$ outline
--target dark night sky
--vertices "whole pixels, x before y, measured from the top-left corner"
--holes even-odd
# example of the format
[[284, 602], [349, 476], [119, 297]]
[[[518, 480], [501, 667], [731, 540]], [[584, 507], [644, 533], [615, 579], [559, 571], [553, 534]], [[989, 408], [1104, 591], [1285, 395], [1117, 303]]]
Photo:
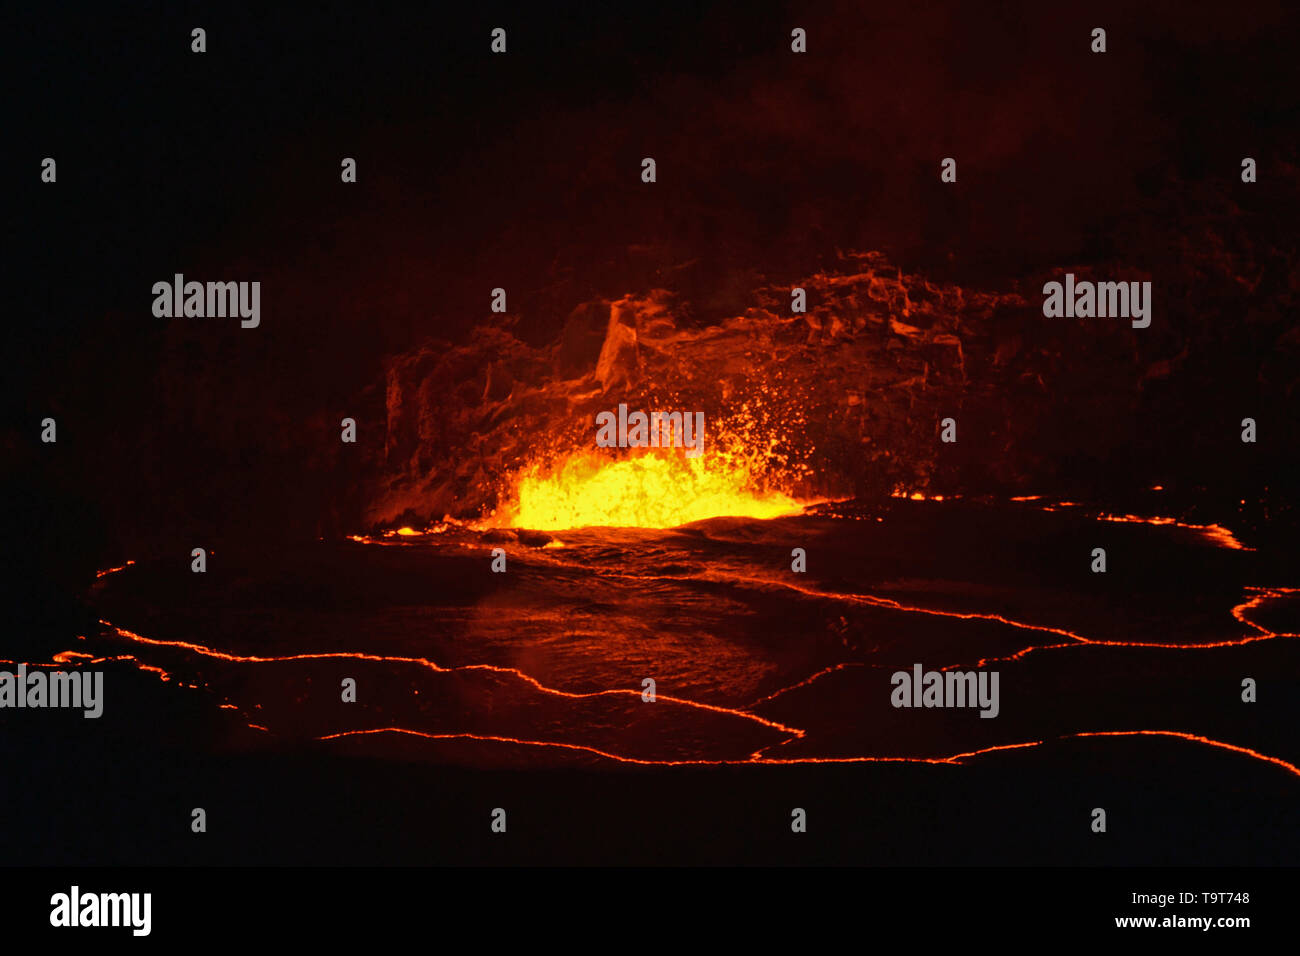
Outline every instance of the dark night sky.
[[[558, 13], [483, 6], [467, 16], [441, 7], [387, 14], [322, 4], [310, 13], [184, 11], [168, 5], [122, 13], [31, 12], [21, 35], [10, 160], [21, 170], [52, 154], [61, 162], [58, 190], [43, 189], [35, 174], [15, 176], [25, 253], [23, 287], [44, 362], [71, 347], [63, 331], [82, 333], [117, 309], [113, 335], [125, 341], [156, 332], [145, 311], [148, 283], [190, 263], [278, 276], [279, 307], [304, 345], [345, 359], [409, 345], [414, 336], [473, 321], [458, 305], [482, 302], [484, 279], [528, 290], [568, 269], [579, 288], [641, 279], [635, 262], [612, 280], [599, 269], [629, 243], [670, 243], [677, 260], [727, 249], [748, 267], [789, 266], [789, 250], [880, 247], [906, 263], [934, 267], [952, 258], [992, 283], [1042, 264], [1105, 253], [1116, 223], [1145, 214], [1162, 179], [1204, 177], [1235, 166], [1246, 152], [1266, 157], [1291, 148], [1296, 113], [1291, 21], [1272, 5], [1057, 8], [1025, 3], [949, 11], [937, 6], [843, 4], [831, 7], [768, 3], [736, 9], [660, 4], [637, 15], [605, 4], [573, 5]], [[949, 154], [961, 162], [958, 190], [935, 190], [937, 159]], [[494, 58], [487, 50], [488, 30], [499, 23], [509, 29], [510, 53]], [[1109, 29], [1110, 51], [1102, 58], [1087, 52], [1088, 30], [1098, 23]], [[658, 158], [661, 179], [651, 193], [636, 176], [643, 154]], [[361, 162], [357, 188], [341, 189], [337, 162], [348, 154]], [[810, 54], [789, 54], [788, 31], [796, 23], [810, 30]], [[200, 22], [209, 32], [209, 53], [190, 54], [188, 30]]]

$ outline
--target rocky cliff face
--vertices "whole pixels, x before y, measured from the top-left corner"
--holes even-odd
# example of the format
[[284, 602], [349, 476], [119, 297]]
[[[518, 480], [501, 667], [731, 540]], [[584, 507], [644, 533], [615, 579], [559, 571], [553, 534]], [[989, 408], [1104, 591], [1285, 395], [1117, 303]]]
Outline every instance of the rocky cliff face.
[[430, 346], [395, 359], [387, 370], [387, 441], [371, 521], [474, 514], [493, 507], [509, 490], [510, 475], [521, 466], [594, 446], [594, 415], [624, 402], [632, 409], [705, 411], [710, 449], [726, 445], [755, 459], [757, 478], [800, 497], [887, 492], [899, 484], [926, 485], [935, 471], [938, 424], [944, 416], [960, 417], [968, 395], [998, 367], [1015, 362], [1017, 349], [997, 351], [993, 333], [1001, 320], [1027, 306], [1019, 294], [970, 291], [903, 274], [875, 254], [847, 258], [842, 270], [801, 279], [808, 303], [806, 313], [790, 315], [791, 287], [756, 289], [757, 305], [730, 319], [702, 327], [692, 321], [690, 304], [663, 290], [582, 304], [569, 315], [554, 343], [530, 348], [503, 327], [481, 327], [466, 344], [442, 348]]
[[[551, 343], [533, 347], [513, 334], [507, 316], [456, 345], [431, 344], [392, 359], [386, 373], [386, 437], [365, 516], [369, 523], [481, 516], [509, 497], [512, 477], [521, 467], [594, 447], [594, 416], [623, 402], [632, 409], [703, 410], [707, 416], [709, 450], [727, 445], [752, 457], [756, 481], [798, 497], [887, 494], [899, 488], [949, 494], [1057, 492], [1091, 497], [1165, 481], [1245, 486], [1251, 479], [1221, 462], [1203, 462], [1195, 480], [1186, 477], [1192, 461], [1239, 451], [1239, 419], [1252, 407], [1286, 430], [1294, 420], [1277, 412], [1295, 393], [1296, 324], [1281, 305], [1296, 296], [1288, 258], [1255, 254], [1251, 265], [1225, 250], [1223, 224], [1210, 223], [1155, 259], [1155, 273], [1117, 266], [1065, 266], [999, 290], [976, 289], [905, 273], [875, 253], [844, 256], [836, 267], [783, 285], [756, 288], [744, 313], [706, 325], [695, 320], [691, 301], [663, 289], [581, 304], [570, 313]], [[1042, 315], [1042, 285], [1069, 270], [1081, 281], [1154, 280], [1154, 322], [1137, 331], [1124, 319], [1048, 319]], [[1240, 335], [1265, 346], [1224, 366], [1218, 357]], [[806, 290], [806, 313], [790, 314], [793, 287]], [[944, 418], [956, 420], [957, 442], [938, 440]]]

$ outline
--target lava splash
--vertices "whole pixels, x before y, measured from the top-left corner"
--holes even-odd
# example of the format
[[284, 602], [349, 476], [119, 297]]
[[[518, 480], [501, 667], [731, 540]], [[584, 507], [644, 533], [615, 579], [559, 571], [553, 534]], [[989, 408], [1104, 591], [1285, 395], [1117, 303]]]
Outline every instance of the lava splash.
[[594, 452], [578, 452], [549, 467], [537, 465], [525, 470], [517, 479], [515, 500], [498, 516], [508, 526], [548, 531], [593, 526], [636, 528], [670, 528], [713, 517], [773, 518], [799, 513], [802, 504], [780, 490], [758, 490], [746, 462], [725, 454], [693, 459], [660, 451], [612, 461]]

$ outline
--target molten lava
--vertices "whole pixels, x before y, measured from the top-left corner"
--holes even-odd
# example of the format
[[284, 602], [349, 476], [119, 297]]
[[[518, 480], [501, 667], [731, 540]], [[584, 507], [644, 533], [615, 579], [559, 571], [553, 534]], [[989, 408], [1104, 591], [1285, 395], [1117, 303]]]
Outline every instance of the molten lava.
[[746, 460], [725, 453], [692, 458], [659, 449], [615, 461], [594, 452], [578, 452], [549, 467], [536, 465], [518, 475], [514, 500], [500, 515], [509, 526], [547, 531], [593, 526], [669, 528], [708, 518], [729, 516], [767, 519], [800, 512], [801, 504], [782, 492], [761, 488]]

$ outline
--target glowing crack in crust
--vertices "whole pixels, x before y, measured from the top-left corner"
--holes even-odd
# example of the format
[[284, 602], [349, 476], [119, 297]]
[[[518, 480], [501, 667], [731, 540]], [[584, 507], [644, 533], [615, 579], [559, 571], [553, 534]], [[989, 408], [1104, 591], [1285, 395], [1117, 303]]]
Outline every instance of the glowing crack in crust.
[[[784, 694], [809, 685], [830, 674], [850, 668], [875, 666], [854, 660], [831, 665], [791, 685], [778, 689], [741, 709], [661, 695], [658, 701], [739, 718], [786, 735], [785, 739], [761, 747], [744, 759], [653, 759], [633, 757], [582, 744], [473, 733], [435, 733], [400, 727], [348, 730], [316, 737], [324, 742], [371, 734], [397, 734], [432, 740], [473, 740], [566, 750], [623, 763], [651, 766], [763, 765], [881, 763], [959, 764], [985, 754], [1043, 746], [1048, 742], [1086, 738], [1155, 736], [1180, 739], [1264, 761], [1300, 778], [1300, 766], [1250, 748], [1187, 732], [1161, 729], [1081, 731], [1041, 740], [1002, 744], [946, 756], [771, 757], [764, 753], [804, 738], [807, 731], [753, 714], [753, 709]], [[900, 611], [971, 620], [995, 621], [1020, 629], [1067, 637], [1065, 642], [1028, 646], [1010, 655], [980, 659], [976, 666], [998, 661], [1018, 660], [1032, 652], [1090, 646], [1191, 650], [1238, 646], [1258, 641], [1297, 638], [1300, 634], [1272, 631], [1249, 619], [1247, 613], [1274, 599], [1300, 594], [1300, 588], [1247, 586], [1252, 595], [1229, 610], [1235, 621], [1255, 632], [1236, 639], [1186, 644], [1092, 639], [1064, 629], [1021, 622], [997, 614], [951, 611], [909, 605], [886, 597], [828, 591], [755, 577], [743, 583], [790, 588], [813, 598], [843, 600]], [[101, 619], [100, 623], [124, 640], [137, 644], [170, 647], [237, 664], [253, 664], [303, 660], [344, 659], [415, 665], [437, 672], [488, 671], [511, 676], [548, 695], [571, 699], [625, 696], [640, 698], [639, 690], [618, 688], [589, 692], [575, 692], [549, 687], [517, 668], [479, 663], [446, 668], [428, 659], [349, 652], [330, 652], [267, 656], [233, 654], [192, 642], [149, 638]], [[69, 650], [53, 655], [53, 664], [30, 664], [39, 667], [90, 662], [120, 661], [195, 690], [200, 685], [184, 682], [160, 667], [142, 662], [134, 655], [95, 655]], [[242, 709], [227, 701], [220, 708], [238, 710], [250, 728], [272, 734], [268, 727], [248, 721]], [[1228, 535], [1211, 534], [1219, 546], [1245, 549]], [[130, 560], [124, 565], [99, 572], [97, 578], [121, 571], [135, 563]], [[1181, 526], [1201, 531], [1218, 530], [1217, 526]], [[964, 666], [954, 663], [940, 669], [947, 670]], [[1108, 520], [1129, 520], [1131, 515]]]
[[[489, 735], [432, 733], [398, 727], [389, 727], [338, 732], [316, 738], [322, 740], [333, 740], [357, 736], [391, 733], [408, 735], [433, 740], [468, 739], [540, 747], [550, 747], [582, 752], [623, 763], [647, 766], [713, 766], [890, 763], [914, 763], [959, 765], [968, 759], [992, 753], [1044, 746], [1048, 740], [1040, 740], [998, 745], [941, 757], [878, 756], [771, 758], [756, 754], [745, 760], [696, 759], [656, 760], [619, 755], [586, 745]], [[1050, 738], [1057, 741], [1094, 737], [1162, 736], [1182, 739], [1245, 755], [1277, 766], [1300, 778], [1300, 766], [1248, 748], [1185, 732], [1168, 730], [1082, 731]]]
[[[767, 765], [888, 763], [960, 764], [971, 758], [991, 753], [1042, 746], [1049, 741], [1041, 740], [1002, 744], [942, 757], [874, 756], [781, 758], [764, 756], [764, 752], [803, 738], [807, 731], [764, 718], [745, 709], [725, 707], [681, 698], [660, 696], [660, 701], [741, 718], [788, 735], [785, 740], [762, 747], [743, 760], [707, 759], [649, 759], [623, 755], [582, 744], [470, 733], [434, 733], [399, 727], [377, 728], [343, 731], [318, 737], [322, 742], [369, 734], [392, 733], [432, 740], [473, 740], [569, 750], [619, 762], [649, 766]], [[413, 664], [442, 673], [471, 670], [484, 670], [507, 674], [526, 682], [543, 693], [571, 699], [610, 696], [641, 696], [638, 690], [617, 688], [591, 692], [572, 692], [548, 687], [518, 669], [478, 663], [448, 669], [424, 658], [398, 657], [351, 652], [310, 653], [269, 657], [231, 654], [193, 643], [148, 638], [102, 620], [102, 624], [124, 639], [144, 644], [174, 647], [234, 663], [262, 663], [318, 659], [350, 659]], [[1182, 739], [1249, 757], [1275, 765], [1300, 778], [1300, 766], [1250, 748], [1183, 731], [1142, 729], [1138, 730], [1082, 731], [1051, 738], [1059, 741], [1089, 737], [1158, 736]], [[1257, 590], [1265, 593], [1234, 608], [1234, 617], [1262, 632], [1251, 640], [1298, 636], [1269, 632], [1244, 618], [1244, 609], [1258, 606], [1266, 597], [1294, 593], [1300, 589], [1270, 588]], [[798, 687], [805, 686], [830, 673], [850, 667], [871, 666], [857, 661], [830, 666], [795, 684], [779, 690], [753, 703], [751, 708]], [[169, 679], [163, 669], [144, 664], [129, 654], [94, 660], [124, 660]], [[1243, 643], [1238, 641], [1199, 645], [1152, 645], [1138, 642], [1131, 646], [1145, 646], [1194, 648]], [[55, 659], [69, 660], [69, 656], [88, 657], [77, 652], [64, 652]], [[250, 728], [269, 733], [267, 726], [249, 723]], [[1123, 642], [1091, 642], [1081, 638], [1084, 642], [1126, 646]], [[985, 617], [981, 615], [957, 615], [964, 617]]]

